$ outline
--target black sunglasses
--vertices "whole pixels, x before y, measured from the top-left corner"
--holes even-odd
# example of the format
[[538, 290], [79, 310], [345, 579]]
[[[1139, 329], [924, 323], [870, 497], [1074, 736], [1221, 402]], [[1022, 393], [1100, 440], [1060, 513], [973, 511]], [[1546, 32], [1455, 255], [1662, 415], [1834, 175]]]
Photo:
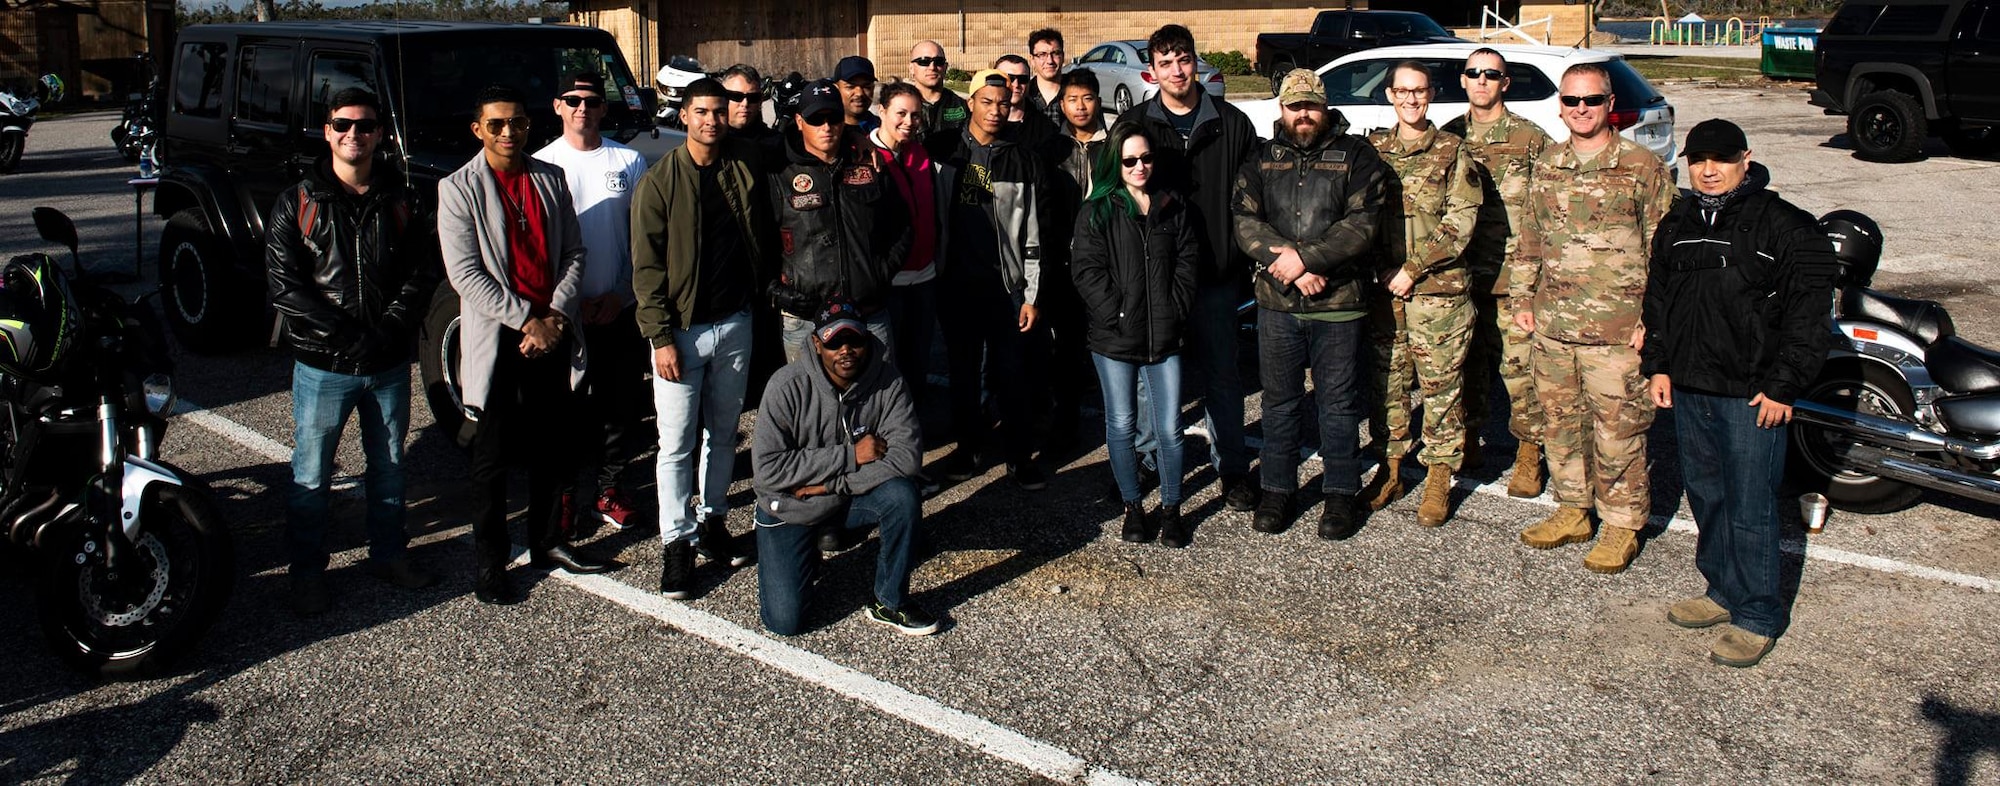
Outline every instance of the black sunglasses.
[[362, 135], [374, 134], [382, 128], [379, 120], [373, 119], [333, 118], [326, 124], [336, 133], [346, 133], [352, 130]]
[[947, 58], [940, 56], [914, 57], [910, 62], [921, 67], [933, 67], [944, 68], [949, 66]]
[[482, 121], [486, 133], [497, 136], [505, 129], [510, 129], [517, 134], [526, 133], [531, 125], [531, 119], [525, 115], [508, 118], [487, 118]]
[[823, 341], [821, 346], [829, 350], [838, 351], [850, 348], [859, 348], [866, 345], [866, 339], [863, 335], [844, 330], [831, 338]]
[[845, 120], [842, 114], [834, 112], [821, 112], [808, 116], [801, 117], [807, 125], [816, 127], [823, 126], [833, 123], [837, 124]]
[[1120, 159], [1123, 166], [1127, 168], [1132, 168], [1142, 164], [1152, 164], [1154, 159], [1152, 154], [1148, 153], [1133, 157], [1124, 157]]
[[1506, 72], [1496, 69], [1487, 69], [1467, 68], [1462, 71], [1464, 77], [1470, 80], [1477, 80], [1483, 78], [1489, 81], [1500, 81], [1507, 78]]
[[574, 108], [580, 105], [595, 109], [604, 105], [606, 101], [600, 96], [579, 96], [565, 95], [558, 97], [560, 101], [568, 107]]
[[725, 91], [724, 95], [728, 103], [732, 103], [745, 102], [753, 104], [761, 103], [764, 99], [764, 95], [760, 92], [749, 92]]
[[1580, 104], [1592, 107], [1603, 106], [1611, 97], [1605, 94], [1593, 94], [1580, 96], [1563, 95], [1559, 98], [1563, 106], [1574, 107]]
[[1029, 75], [1023, 74], [1021, 75], [1009, 75], [1008, 79], [1017, 84], [1027, 84], [1033, 78]]

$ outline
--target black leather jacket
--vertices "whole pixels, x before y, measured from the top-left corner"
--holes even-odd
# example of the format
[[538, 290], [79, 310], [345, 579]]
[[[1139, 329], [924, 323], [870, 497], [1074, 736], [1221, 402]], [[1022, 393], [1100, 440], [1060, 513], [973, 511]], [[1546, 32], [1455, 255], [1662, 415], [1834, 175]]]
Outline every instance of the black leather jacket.
[[[1388, 182], [1395, 175], [1366, 139], [1345, 133], [1346, 122], [1334, 111], [1334, 123], [1310, 148], [1293, 145], [1279, 129], [1239, 171], [1233, 208], [1236, 243], [1254, 262], [1255, 297], [1261, 307], [1293, 314], [1365, 309], [1367, 287], [1372, 286], [1377, 239], [1383, 218]], [[1327, 287], [1316, 297], [1307, 298], [1296, 286], [1283, 285], [1267, 271], [1281, 245], [1297, 249], [1307, 271], [1327, 279]]]
[[780, 279], [772, 284], [772, 300], [778, 308], [797, 317], [811, 318], [830, 295], [844, 295], [869, 313], [883, 306], [895, 273], [901, 269], [913, 237], [908, 210], [889, 175], [881, 169], [870, 142], [850, 128], [838, 143], [836, 159], [831, 165], [806, 152], [797, 131], [785, 132], [786, 163], [770, 175], [769, 188], [778, 221], [781, 258]]
[[273, 305], [283, 317], [285, 339], [299, 361], [314, 368], [351, 375], [377, 374], [410, 361], [414, 333], [443, 274], [433, 216], [420, 208], [391, 168], [379, 163], [366, 195], [346, 196], [332, 172], [330, 161], [322, 156], [305, 180], [281, 194], [272, 209], [265, 232], [267, 276]]

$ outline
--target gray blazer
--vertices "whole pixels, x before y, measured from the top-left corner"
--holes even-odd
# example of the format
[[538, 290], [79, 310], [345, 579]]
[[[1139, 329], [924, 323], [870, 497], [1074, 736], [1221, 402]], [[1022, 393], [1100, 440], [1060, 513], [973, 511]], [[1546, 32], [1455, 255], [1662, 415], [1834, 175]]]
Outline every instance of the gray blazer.
[[[463, 405], [484, 409], [498, 352], [516, 352], [516, 346], [500, 347], [499, 327], [518, 329], [530, 319], [532, 304], [512, 290], [507, 232], [508, 209], [483, 152], [440, 182], [437, 224], [446, 275], [461, 299], [460, 378]], [[556, 282], [551, 306], [567, 315], [573, 328], [569, 331], [572, 390], [581, 384], [586, 366], [586, 352], [581, 329], [579, 288], [586, 251], [563, 172], [559, 167], [529, 158], [530, 172], [542, 201], [549, 260], [556, 262]]]

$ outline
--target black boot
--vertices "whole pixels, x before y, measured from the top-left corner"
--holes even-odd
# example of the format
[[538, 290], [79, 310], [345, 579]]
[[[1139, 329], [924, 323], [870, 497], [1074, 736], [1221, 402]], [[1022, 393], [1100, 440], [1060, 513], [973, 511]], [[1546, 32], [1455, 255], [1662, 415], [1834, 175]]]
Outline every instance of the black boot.
[[1184, 548], [1191, 544], [1192, 532], [1186, 521], [1181, 517], [1180, 505], [1162, 506], [1158, 513], [1160, 528], [1159, 542], [1163, 545], [1172, 548]]
[[505, 563], [481, 564], [477, 571], [474, 596], [477, 600], [483, 603], [494, 605], [511, 605], [520, 602], [523, 598], [505, 572]]
[[1337, 541], [1348, 539], [1358, 532], [1362, 525], [1356, 509], [1362, 502], [1353, 497], [1339, 494], [1328, 495], [1325, 500], [1318, 526], [1318, 536], [1323, 539]]
[[1125, 541], [1133, 543], [1144, 543], [1153, 540], [1154, 534], [1149, 526], [1142, 502], [1124, 502], [1124, 517], [1120, 538]]
[[1253, 517], [1253, 529], [1261, 533], [1272, 534], [1282, 533], [1290, 526], [1296, 514], [1293, 505], [1293, 496], [1288, 493], [1281, 493], [1267, 490], [1263, 494]]
[[689, 539], [683, 538], [666, 545], [663, 551], [663, 565], [659, 588], [662, 595], [668, 599], [683, 600], [691, 598], [693, 594], [694, 548]]

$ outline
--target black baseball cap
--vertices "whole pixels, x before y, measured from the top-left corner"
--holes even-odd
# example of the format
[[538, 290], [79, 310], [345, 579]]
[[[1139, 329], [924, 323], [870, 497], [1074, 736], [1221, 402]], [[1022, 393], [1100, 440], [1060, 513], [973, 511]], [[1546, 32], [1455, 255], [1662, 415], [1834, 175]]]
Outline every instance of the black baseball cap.
[[1740, 127], [1729, 121], [1720, 118], [1706, 120], [1696, 125], [1689, 133], [1681, 153], [1685, 157], [1691, 157], [1696, 154], [1708, 154], [1727, 158], [1736, 156], [1749, 149], [1746, 136]]
[[826, 302], [815, 318], [815, 334], [823, 345], [842, 333], [849, 332], [862, 336], [868, 335], [866, 328], [858, 308], [851, 300], [836, 294]]
[[571, 74], [568, 80], [569, 86], [558, 91], [558, 95], [575, 90], [591, 90], [601, 96], [605, 95], [605, 78], [603, 74], [593, 71], [579, 71]]
[[845, 117], [844, 103], [832, 79], [821, 79], [808, 84], [801, 96], [798, 108], [798, 117], [809, 118], [823, 112], [831, 112], [840, 117]]
[[877, 80], [874, 64], [868, 58], [857, 55], [852, 55], [843, 58], [838, 63], [834, 71], [834, 79], [841, 81], [845, 81], [851, 84], [856, 84], [859, 78], [864, 77], [871, 81]]

